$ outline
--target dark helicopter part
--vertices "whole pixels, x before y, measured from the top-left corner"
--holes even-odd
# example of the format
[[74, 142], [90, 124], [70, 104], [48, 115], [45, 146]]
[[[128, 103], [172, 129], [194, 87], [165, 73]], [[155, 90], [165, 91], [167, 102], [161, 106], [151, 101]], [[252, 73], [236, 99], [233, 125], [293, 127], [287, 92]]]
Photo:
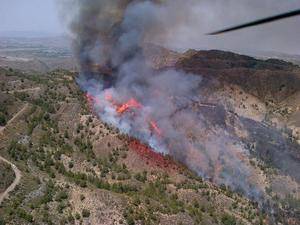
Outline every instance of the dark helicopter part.
[[233, 27], [228, 28], [210, 33], [206, 34], [209, 35], [215, 35], [229, 32], [245, 28], [259, 25], [272, 22], [275, 21], [291, 17], [300, 15], [300, 9], [299, 9], [297, 10], [296, 10], [281, 14], [266, 18], [257, 20], [252, 22], [247, 23]]

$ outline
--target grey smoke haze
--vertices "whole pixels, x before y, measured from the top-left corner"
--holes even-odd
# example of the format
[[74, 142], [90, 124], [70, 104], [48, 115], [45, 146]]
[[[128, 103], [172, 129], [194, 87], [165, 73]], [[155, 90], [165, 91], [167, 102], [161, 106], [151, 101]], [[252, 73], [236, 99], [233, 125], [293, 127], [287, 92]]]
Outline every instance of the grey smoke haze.
[[[186, 165], [195, 172], [220, 184], [224, 183], [244, 192], [249, 196], [257, 199], [263, 191], [251, 180], [253, 168], [240, 156], [247, 156], [248, 152], [242, 144], [238, 144], [236, 138], [221, 125], [211, 123], [201, 111], [193, 108], [195, 102], [200, 103], [202, 97], [200, 93], [202, 80], [201, 75], [195, 75], [176, 70], [156, 71], [148, 66], [143, 56], [143, 43], [155, 40], [163, 40], [170, 35], [169, 31], [186, 25], [189, 21], [188, 14], [197, 1], [189, 1], [191, 5], [179, 0], [165, 1], [161, 4], [156, 1], [92, 0], [69, 0], [65, 2], [68, 10], [73, 6], [71, 13], [73, 17], [70, 21], [70, 28], [74, 38], [75, 53], [81, 65], [81, 71], [77, 81], [81, 87], [86, 93], [95, 113], [104, 121], [118, 128], [123, 132], [148, 144], [156, 151], [168, 154]], [[100, 72], [103, 67], [111, 69], [110, 74]], [[223, 110], [220, 109], [220, 117]]]
[[286, 1], [278, 0], [228, 0], [224, 1], [218, 0], [206, 0], [202, 1], [192, 0], [186, 2], [188, 2], [190, 6], [186, 21], [180, 26], [169, 32], [169, 35], [165, 37], [165, 40], [161, 40], [162, 43], [175, 49], [184, 49], [188, 48], [203, 49], [226, 49], [241, 50], [273, 51], [300, 54], [300, 47], [299, 43], [300, 37], [300, 16], [260, 26], [251, 28], [217, 36], [206, 36], [202, 34], [230, 26], [273, 15], [300, 8], [300, 0], [290, 0]]
[[[180, 26], [176, 26], [168, 31], [168, 36], [158, 38], [157, 42], [178, 50], [185, 50], [190, 48], [199, 49], [260, 50], [275, 51], [296, 54], [300, 54], [300, 29], [298, 29], [300, 22], [300, 17], [291, 18], [278, 22], [218, 36], [214, 37], [210, 36], [205, 36], [204, 34], [211, 31], [255, 19], [295, 9], [300, 7], [300, 0], [290, 0], [286, 1], [280, 0], [193, 0], [183, 1], [177, 1], [183, 3], [186, 8], [180, 8], [175, 12], [185, 14], [185, 19]], [[67, 32], [66, 28], [61, 25], [57, 10], [56, 3], [60, 5], [64, 1], [52, 0], [1, 0], [0, 5], [0, 33], [4, 33], [8, 31], [33, 31], [54, 34]], [[67, 17], [72, 11], [64, 11], [64, 17]]]
[[264, 25], [217, 36], [205, 36], [206, 33], [226, 27], [288, 11], [300, 8], [300, 0], [291, 0], [287, 1], [275, 0], [191, 0], [184, 1], [178, 0], [167, 1], [168, 9], [164, 10], [164, 13], [159, 13], [160, 26], [152, 32], [151, 41], [176, 50], [197, 49], [216, 49], [237, 50], [268, 51], [283, 52], [293, 54], [300, 54], [300, 47], [299, 43], [300, 37], [300, 30], [298, 29], [300, 22], [300, 17], [295, 17]]

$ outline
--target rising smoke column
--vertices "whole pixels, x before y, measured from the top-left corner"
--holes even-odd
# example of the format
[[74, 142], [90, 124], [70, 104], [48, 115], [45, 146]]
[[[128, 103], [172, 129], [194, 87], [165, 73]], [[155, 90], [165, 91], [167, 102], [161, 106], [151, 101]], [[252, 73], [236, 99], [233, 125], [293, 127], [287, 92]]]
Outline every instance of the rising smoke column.
[[169, 154], [202, 176], [211, 179], [216, 183], [229, 185], [233, 188], [241, 190], [251, 197], [258, 198], [260, 190], [252, 184], [251, 178], [252, 170], [243, 160], [248, 154], [238, 143], [236, 139], [224, 127], [214, 126], [198, 111], [193, 109], [193, 103], [201, 101], [199, 90], [202, 81], [200, 76], [170, 69], [162, 71], [157, 71], [147, 66], [143, 53], [144, 43], [168, 31], [168, 26], [174, 25], [178, 21], [182, 21], [186, 12], [186, 2], [174, 0], [166, 1], [95, 0], [71, 0], [66, 2], [74, 9], [74, 17], [70, 26], [74, 36], [74, 49], [81, 67], [78, 83], [87, 94], [93, 104], [94, 109], [102, 120], [118, 128], [123, 132], [135, 137], [148, 144], [157, 152]]

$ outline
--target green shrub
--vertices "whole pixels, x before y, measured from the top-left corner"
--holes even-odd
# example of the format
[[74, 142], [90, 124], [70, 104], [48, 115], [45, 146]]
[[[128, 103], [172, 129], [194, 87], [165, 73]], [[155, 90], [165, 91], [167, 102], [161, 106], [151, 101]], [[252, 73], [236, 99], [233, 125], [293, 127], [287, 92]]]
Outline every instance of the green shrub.
[[90, 216], [90, 211], [86, 209], [83, 209], [82, 212], [82, 217], [86, 218]]
[[80, 220], [81, 216], [79, 213], [76, 213], [75, 215], [75, 219], [78, 220]]
[[83, 201], [85, 200], [85, 197], [82, 193], [80, 196], [80, 200]]
[[18, 209], [17, 213], [19, 217], [23, 219], [28, 222], [33, 222], [33, 218], [32, 215], [27, 213], [26, 211], [22, 209]]
[[134, 177], [135, 179], [141, 182], [145, 183], [147, 180], [147, 172], [145, 171], [141, 174], [142, 173], [137, 173]]
[[236, 225], [237, 223], [235, 217], [232, 216], [228, 214], [224, 214], [221, 219], [222, 223], [222, 224], [227, 225]]
[[68, 199], [68, 193], [64, 191], [62, 191], [58, 193], [55, 199], [57, 201], [61, 201], [67, 199]]
[[0, 126], [5, 126], [7, 121], [7, 119], [5, 115], [1, 112], [0, 113]]
[[5, 225], [7, 223], [4, 221], [5, 220], [0, 217], [0, 225]]

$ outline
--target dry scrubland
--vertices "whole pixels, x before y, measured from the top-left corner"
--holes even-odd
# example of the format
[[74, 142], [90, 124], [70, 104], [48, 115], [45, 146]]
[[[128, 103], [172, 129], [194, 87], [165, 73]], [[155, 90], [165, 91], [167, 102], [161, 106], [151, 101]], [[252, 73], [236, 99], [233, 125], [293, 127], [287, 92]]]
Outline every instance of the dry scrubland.
[[[133, 144], [133, 140], [107, 124], [102, 123], [90, 110], [84, 95], [79, 89], [75, 81], [76, 74], [62, 70], [45, 73], [25, 73], [12, 69], [0, 69], [0, 126], [5, 127], [0, 134], [0, 155], [15, 164], [23, 175], [20, 183], [0, 207], [0, 224], [167, 224], [201, 224], [205, 225], [214, 224], [234, 225], [239, 224], [268, 224], [272, 220], [265, 209], [259, 208], [258, 204], [249, 200], [225, 186], [218, 187], [210, 182], [201, 179], [182, 165], [169, 157], [162, 159], [161, 156], [142, 151]], [[209, 90], [203, 88], [202, 94], [209, 96], [212, 105], [222, 101], [230, 102], [232, 106], [230, 113], [250, 119], [258, 123], [274, 127], [295, 144], [300, 138], [299, 133], [299, 68], [281, 61], [257, 61], [253, 59], [223, 52], [188, 52], [182, 55], [165, 50], [152, 48], [154, 52], [147, 53], [152, 65], [158, 69], [167, 66], [174, 66], [189, 72], [205, 74], [204, 81], [210, 83]], [[257, 146], [251, 146], [253, 153], [251, 162], [255, 165], [263, 186], [275, 210], [275, 220], [285, 224], [299, 224], [299, 188], [297, 177], [287, 171], [281, 171], [275, 160]], [[10, 167], [0, 161], [0, 191], [4, 190], [14, 179], [14, 174]], [[286, 80], [287, 76], [298, 77], [290, 82]], [[299, 152], [293, 153], [299, 161]], [[240, 129], [237, 133], [243, 135], [244, 130]], [[198, 104], [192, 107], [206, 107]], [[17, 114], [17, 118], [9, 122]], [[275, 79], [271, 78], [280, 75]]]

